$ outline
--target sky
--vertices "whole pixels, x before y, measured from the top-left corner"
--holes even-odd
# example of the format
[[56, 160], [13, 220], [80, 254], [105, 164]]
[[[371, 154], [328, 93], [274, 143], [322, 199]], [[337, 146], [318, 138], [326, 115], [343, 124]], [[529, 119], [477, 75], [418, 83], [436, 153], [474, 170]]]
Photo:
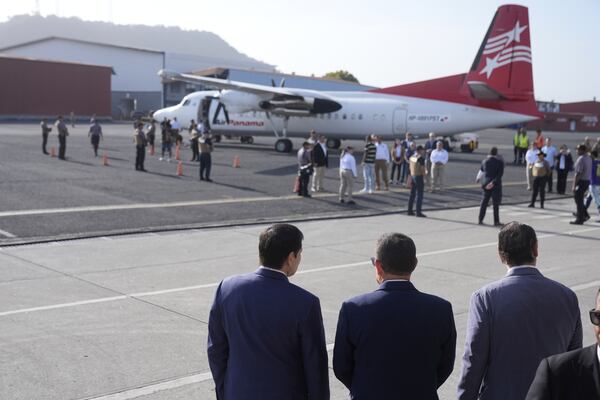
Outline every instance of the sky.
[[[14, 15], [34, 13], [38, 4], [41, 15], [75, 16], [85, 20], [108, 21], [120, 24], [135, 24], [177, 26], [183, 29], [212, 31], [220, 36], [239, 51], [259, 60], [275, 65], [284, 73], [321, 76], [327, 72], [342, 69], [350, 71], [364, 84], [382, 87], [413, 82], [466, 72], [473, 60], [497, 7], [507, 2], [492, 0], [308, 0], [294, 1], [268, 0], [117, 0], [0, 0], [0, 23]], [[600, 99], [600, 0], [522, 0], [515, 3], [529, 7], [531, 31], [535, 96], [540, 100], [563, 102]]]

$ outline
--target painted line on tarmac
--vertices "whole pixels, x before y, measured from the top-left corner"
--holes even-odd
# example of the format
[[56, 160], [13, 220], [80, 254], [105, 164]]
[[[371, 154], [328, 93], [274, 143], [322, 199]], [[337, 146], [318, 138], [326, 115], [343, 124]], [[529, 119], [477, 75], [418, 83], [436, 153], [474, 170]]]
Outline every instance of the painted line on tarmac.
[[[79, 306], [131, 299], [133, 300], [145, 297], [189, 291], [201, 289], [217, 287], [221, 283], [219, 282], [154, 291], [135, 293], [109, 297], [43, 306], [0, 312], [0, 317], [44, 311], [75, 307]], [[418, 257], [422, 257], [459, 252], [462, 251], [488, 247], [497, 246], [497, 241], [472, 245], [432, 251], [417, 254]], [[371, 264], [370, 260], [364, 261], [337, 265], [326, 267], [300, 270], [295, 275], [299, 275], [324, 272], [328, 271], [351, 268]], [[600, 230], [600, 227], [587, 228], [560, 233], [539, 235], [537, 240], [554, 237], [564, 234], [571, 235], [595, 231]]]
[[142, 396], [151, 395], [162, 391], [169, 390], [196, 383], [212, 380], [212, 376], [210, 372], [196, 374], [184, 377], [152, 384], [111, 394], [99, 396], [100, 397], [88, 397], [81, 400], [127, 400]]
[[0, 235], [2, 235], [9, 238], [16, 238], [17, 236], [7, 231], [3, 230], [0, 229]]
[[[129, 400], [141, 396], [154, 394], [158, 392], [174, 389], [193, 384], [212, 380], [212, 375], [210, 372], [206, 372], [183, 377], [143, 386], [110, 394], [97, 397], [88, 397], [81, 400]], [[327, 352], [331, 352], [334, 347], [334, 343], [330, 343], [326, 345]]]
[[[110, 205], [106, 205], [44, 209], [26, 210], [4, 211], [0, 212], [0, 217], [30, 216], [37, 215], [46, 215], [72, 213], [109, 211], [143, 209], [184, 207], [212, 205], [243, 203], [267, 201], [290, 200], [298, 199], [299, 195], [293, 194], [294, 195], [235, 198], [175, 202], [155, 203], [141, 203]], [[460, 185], [448, 187], [449, 190], [454, 189], [480, 188], [480, 184], [470, 184], [468, 185]], [[322, 193], [312, 194], [316, 198], [337, 197], [338, 193]], [[395, 188], [388, 191], [376, 192], [379, 193], [392, 193], [408, 192], [408, 189], [399, 189]], [[524, 182], [508, 182], [502, 184], [505, 186], [513, 186], [522, 185]], [[355, 195], [360, 196], [365, 194], [357, 193]]]

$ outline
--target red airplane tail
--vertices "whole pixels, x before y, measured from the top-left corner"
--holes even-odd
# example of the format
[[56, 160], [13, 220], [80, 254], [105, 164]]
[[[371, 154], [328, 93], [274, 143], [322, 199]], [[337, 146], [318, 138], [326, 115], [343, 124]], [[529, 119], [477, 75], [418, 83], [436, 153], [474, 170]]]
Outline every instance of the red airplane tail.
[[530, 33], [528, 11], [526, 7], [515, 5], [503, 5], [498, 8], [469, 72], [451, 76], [408, 84], [371, 90], [375, 92], [453, 102], [523, 114], [535, 117], [540, 117], [534, 98]]
[[475, 58], [471, 68], [466, 77], [463, 90], [469, 90], [473, 97], [482, 100], [519, 100], [526, 101], [534, 98], [530, 28], [527, 8], [519, 5], [506, 5], [499, 7]]

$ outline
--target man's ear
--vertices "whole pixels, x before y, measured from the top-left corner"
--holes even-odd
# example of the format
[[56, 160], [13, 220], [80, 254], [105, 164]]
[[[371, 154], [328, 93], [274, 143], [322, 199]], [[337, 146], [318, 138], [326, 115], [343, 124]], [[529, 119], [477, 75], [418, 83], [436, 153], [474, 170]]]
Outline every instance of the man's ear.
[[534, 258], [537, 258], [539, 253], [538, 252], [538, 242], [536, 241], [533, 245], [532, 250], [532, 254]]

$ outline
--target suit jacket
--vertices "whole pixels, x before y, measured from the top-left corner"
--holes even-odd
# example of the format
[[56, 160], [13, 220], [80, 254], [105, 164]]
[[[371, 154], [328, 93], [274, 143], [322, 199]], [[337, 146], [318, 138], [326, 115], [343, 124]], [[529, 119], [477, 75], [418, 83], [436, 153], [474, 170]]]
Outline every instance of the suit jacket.
[[327, 352], [319, 300], [316, 296], [290, 283], [284, 274], [260, 267], [256, 272], [224, 279], [218, 287], [209, 317], [208, 356], [210, 367], [216, 386], [217, 399], [224, 400], [257, 399], [263, 400], [298, 399], [329, 399], [328, 370]]
[[314, 165], [318, 167], [328, 167], [328, 156], [322, 148], [319, 142], [315, 143], [312, 151], [313, 161]]
[[501, 185], [501, 182], [504, 170], [504, 163], [501, 159], [496, 156], [489, 156], [482, 162], [481, 169], [484, 172], [485, 178], [482, 182], [482, 186], [486, 186], [489, 182], [493, 181], [497, 186]]
[[559, 283], [544, 277], [537, 268], [533, 267], [510, 269], [504, 278], [477, 291], [471, 297], [461, 380], [458, 387], [458, 400], [523, 400], [534, 377], [537, 366], [542, 359], [548, 356], [579, 348], [582, 344], [582, 331], [578, 300], [573, 291]]
[[339, 316], [333, 358], [334, 375], [350, 390], [351, 399], [403, 399], [438, 400], [437, 390], [452, 372], [455, 356], [456, 332], [451, 304], [442, 298], [419, 292], [409, 281], [385, 281], [376, 291], [353, 298], [343, 303]]
[[543, 359], [539, 366], [526, 398], [528, 400], [577, 400], [600, 399], [600, 368], [597, 353], [598, 344], [581, 349]]

